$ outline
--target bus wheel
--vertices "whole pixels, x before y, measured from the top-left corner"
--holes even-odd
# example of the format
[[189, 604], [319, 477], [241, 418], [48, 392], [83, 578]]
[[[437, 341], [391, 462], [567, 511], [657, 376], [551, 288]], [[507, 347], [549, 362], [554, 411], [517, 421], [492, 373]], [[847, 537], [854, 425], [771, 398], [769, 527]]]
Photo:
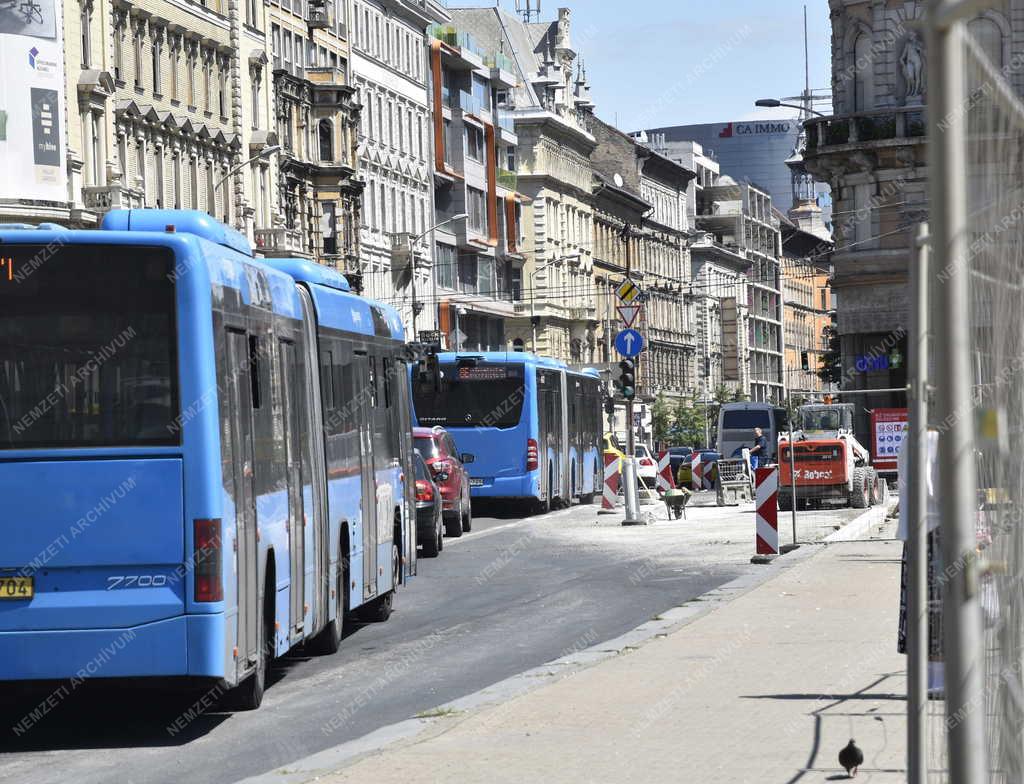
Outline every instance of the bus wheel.
[[253, 710], [260, 708], [265, 691], [271, 662], [273, 656], [274, 618], [273, 595], [268, 584], [266, 591], [265, 606], [258, 620], [260, 632], [257, 649], [257, 658], [254, 671], [240, 684], [229, 692], [226, 700], [230, 709], [238, 711]]
[[364, 616], [369, 622], [386, 622], [390, 617], [393, 610], [393, 602], [398, 582], [398, 575], [400, 567], [400, 555], [397, 540], [392, 547], [392, 589], [383, 595], [372, 600], [367, 604]]
[[348, 583], [347, 568], [347, 559], [343, 554], [338, 567], [338, 574], [335, 599], [335, 618], [312, 640], [310, 645], [312, 652], [318, 655], [332, 655], [339, 650], [344, 628], [344, 617], [347, 604], [347, 587]]

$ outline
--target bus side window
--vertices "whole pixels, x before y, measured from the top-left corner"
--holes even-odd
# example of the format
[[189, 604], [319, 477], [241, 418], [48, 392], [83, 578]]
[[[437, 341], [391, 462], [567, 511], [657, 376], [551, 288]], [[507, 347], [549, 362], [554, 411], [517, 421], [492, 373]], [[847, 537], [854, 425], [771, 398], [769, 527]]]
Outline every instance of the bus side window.
[[254, 410], [260, 409], [262, 401], [260, 378], [260, 340], [258, 336], [251, 335], [248, 337], [249, 355], [248, 360], [251, 389], [252, 405]]

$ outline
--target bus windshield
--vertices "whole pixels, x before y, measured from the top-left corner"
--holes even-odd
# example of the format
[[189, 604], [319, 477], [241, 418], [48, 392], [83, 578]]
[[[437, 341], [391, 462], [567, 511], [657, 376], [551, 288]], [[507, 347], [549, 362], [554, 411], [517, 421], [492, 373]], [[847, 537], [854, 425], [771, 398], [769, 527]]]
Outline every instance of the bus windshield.
[[723, 412], [722, 428], [728, 430], [751, 430], [755, 427], [760, 427], [766, 430], [771, 427], [770, 411], [764, 409], [755, 409], [751, 410], [732, 410]]
[[431, 378], [424, 382], [414, 381], [414, 400], [417, 419], [424, 426], [440, 425], [444, 427], [485, 427], [508, 428], [515, 427], [520, 421], [525, 396], [522, 364], [482, 363], [471, 364], [444, 363], [440, 366], [441, 374], [440, 389], [436, 388]]
[[179, 443], [175, 308], [174, 259], [167, 249], [117, 246], [54, 245], [46, 246], [0, 245], [0, 363], [0, 449], [175, 445]]

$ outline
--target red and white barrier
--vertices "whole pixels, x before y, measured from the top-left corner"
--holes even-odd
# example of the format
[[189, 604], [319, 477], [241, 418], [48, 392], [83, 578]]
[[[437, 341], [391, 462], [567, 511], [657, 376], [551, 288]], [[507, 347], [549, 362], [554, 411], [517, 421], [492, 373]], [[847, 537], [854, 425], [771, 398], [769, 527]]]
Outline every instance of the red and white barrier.
[[619, 458], [616, 454], [605, 453], [604, 456], [605, 465], [604, 470], [604, 481], [602, 497], [602, 508], [608, 510], [615, 510], [617, 503], [618, 491], [620, 479], [619, 464]]
[[670, 453], [666, 450], [659, 453], [658, 471], [657, 480], [657, 491], [662, 492], [675, 488], [675, 483], [672, 470], [670, 458]]
[[702, 462], [700, 452], [693, 452], [691, 456], [691, 489], [695, 491], [700, 491], [703, 487], [703, 478], [704, 466]]
[[701, 476], [704, 490], [711, 490], [715, 489], [714, 473], [716, 465], [716, 461], [709, 457], [704, 457], [701, 466]]
[[756, 527], [755, 542], [757, 555], [779, 555], [779, 541], [777, 515], [778, 509], [777, 503], [778, 487], [778, 471], [777, 467], [757, 468], [755, 472], [756, 488], [755, 495], [756, 517]]

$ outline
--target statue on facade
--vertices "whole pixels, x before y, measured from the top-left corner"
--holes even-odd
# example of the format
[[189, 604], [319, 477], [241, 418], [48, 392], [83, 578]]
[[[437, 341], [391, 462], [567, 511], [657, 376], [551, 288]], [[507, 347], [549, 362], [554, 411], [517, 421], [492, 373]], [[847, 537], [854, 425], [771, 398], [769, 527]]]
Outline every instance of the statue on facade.
[[906, 99], [907, 103], [920, 102], [924, 94], [925, 88], [925, 62], [922, 42], [916, 32], [911, 32], [904, 46], [899, 62], [906, 87]]
[[570, 36], [571, 12], [570, 8], [558, 8], [558, 18], [555, 44], [557, 49], [571, 49]]

